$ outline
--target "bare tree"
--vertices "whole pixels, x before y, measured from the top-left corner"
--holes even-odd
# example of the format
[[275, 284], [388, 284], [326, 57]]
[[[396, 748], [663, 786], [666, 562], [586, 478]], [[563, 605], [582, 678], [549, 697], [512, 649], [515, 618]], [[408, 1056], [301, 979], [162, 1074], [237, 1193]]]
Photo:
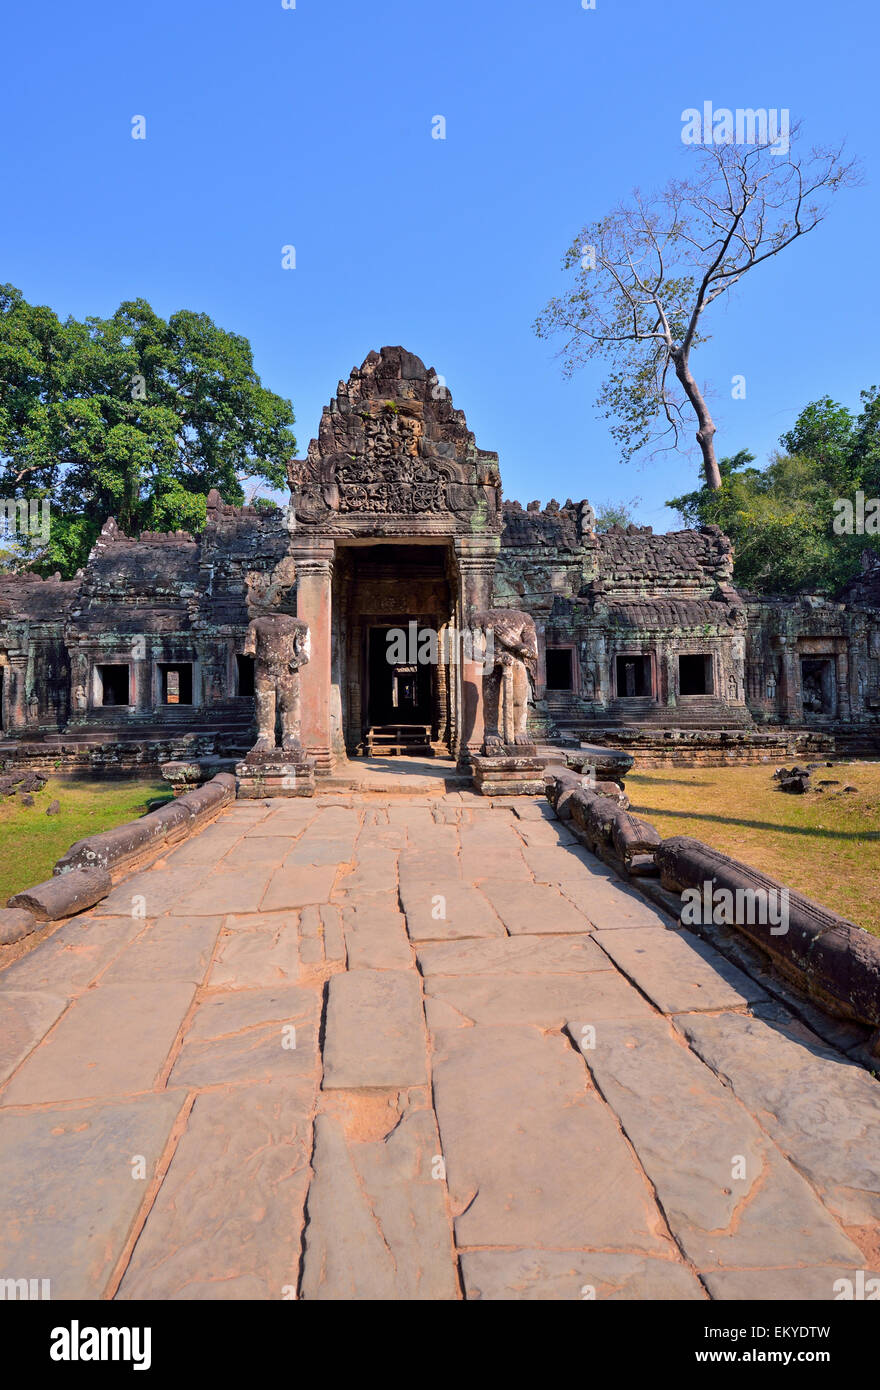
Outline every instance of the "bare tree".
[[[690, 415], [695, 416], [706, 484], [715, 490], [722, 485], [714, 444], [716, 429], [703, 389], [693, 375], [691, 360], [694, 349], [707, 339], [702, 322], [707, 309], [757, 266], [778, 255], [824, 220], [830, 195], [857, 181], [856, 161], [843, 161], [843, 149], [813, 149], [802, 158], [767, 141], [750, 145], [729, 143], [694, 146], [698, 167], [694, 178], [672, 181], [661, 191], [646, 198], [638, 189], [607, 216], [585, 227], [566, 254], [562, 267], [576, 270], [574, 287], [564, 297], [552, 299], [534, 325], [539, 337], [566, 334], [562, 354], [567, 375], [593, 357], [609, 358], [613, 366], [596, 399], [626, 460], [645, 447], [652, 457], [667, 449], [680, 449]], [[796, 123], [791, 130], [792, 143], [799, 132]]]

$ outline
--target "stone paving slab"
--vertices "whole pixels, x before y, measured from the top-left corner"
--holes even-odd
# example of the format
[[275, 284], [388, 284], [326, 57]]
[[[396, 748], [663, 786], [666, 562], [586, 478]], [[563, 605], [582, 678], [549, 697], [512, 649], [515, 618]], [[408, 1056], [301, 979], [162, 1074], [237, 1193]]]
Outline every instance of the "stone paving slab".
[[450, 879], [435, 880], [414, 886], [409, 880], [400, 890], [400, 898], [406, 917], [406, 928], [412, 942], [441, 941], [471, 938], [505, 936], [505, 927], [488, 902], [463, 881]]
[[297, 1287], [305, 1197], [309, 1185], [314, 1081], [270, 1082], [199, 1094], [159, 1193], [141, 1233], [117, 1295], [120, 1299], [282, 1299]]
[[[107, 897], [90, 910], [94, 916], [119, 916], [131, 918], [135, 916], [141, 921], [173, 912], [187, 914], [194, 910], [187, 900], [198, 896], [200, 884], [209, 877], [209, 861], [198, 866], [176, 863], [173, 867], [159, 861], [156, 865], [125, 880], [116, 886]], [[228, 910], [219, 902], [216, 890], [211, 898], [208, 894], [202, 915], [212, 915]], [[216, 878], [216, 874], [211, 870], [211, 878]]]
[[410, 969], [412, 965], [412, 952], [406, 930], [406, 921], [399, 908], [396, 892], [373, 893], [358, 900], [343, 911], [343, 925], [349, 969]]
[[[268, 887], [283, 870], [264, 865], [248, 869], [224, 869], [222, 861], [220, 867], [197, 887], [181, 895], [179, 902], [165, 909], [178, 915], [209, 916], [217, 914], [241, 914], [259, 911]], [[297, 905], [289, 902], [278, 902], [275, 907], [288, 907]]]
[[654, 1301], [706, 1301], [706, 1293], [697, 1277], [682, 1263], [636, 1255], [535, 1250], [511, 1251], [466, 1251], [460, 1256], [466, 1297], [470, 1300], [579, 1301], [649, 1300]]
[[644, 927], [668, 928], [672, 920], [656, 909], [636, 890], [631, 888], [615, 876], [604, 879], [600, 874], [588, 879], [566, 879], [558, 884], [559, 891], [588, 918], [590, 924], [598, 930], [625, 929]]
[[[705, 1274], [703, 1280], [713, 1299], [745, 1301], [837, 1301], [848, 1295], [852, 1298], [858, 1288], [866, 1290], [862, 1297], [880, 1297], [880, 1271], [834, 1265], [818, 1267], [793, 1269], [711, 1271]], [[877, 1281], [871, 1288], [870, 1281]]]
[[324, 1089], [343, 1088], [347, 1089], [418, 1086], [428, 1081], [425, 1028], [418, 978], [415, 971], [383, 971], [363, 969], [333, 976], [329, 981], [324, 1056]]
[[386, 1138], [379, 1141], [346, 1143], [341, 1123], [326, 1113], [316, 1117], [315, 1174], [309, 1193], [301, 1296], [307, 1300], [452, 1300], [459, 1296], [450, 1222], [445, 1205], [444, 1184], [432, 1175], [440, 1145], [435, 1120], [429, 1109], [409, 1110]]
[[570, 975], [582, 972], [615, 970], [614, 964], [589, 935], [567, 935], [559, 937], [539, 936], [504, 937], [500, 939], [443, 942], [421, 945], [417, 952], [418, 967], [426, 978], [434, 976], [509, 975]]
[[511, 935], [544, 933], [557, 934], [570, 932], [581, 934], [590, 930], [591, 923], [583, 913], [551, 886], [531, 883], [523, 883], [487, 877], [480, 882], [479, 887]]
[[716, 950], [689, 933], [671, 928], [663, 931], [650, 927], [619, 931], [596, 931], [594, 939], [660, 1011], [667, 1014], [735, 1008], [764, 1000], [768, 997], [762, 987], [729, 962]]
[[880, 1084], [870, 1073], [821, 1045], [804, 1030], [790, 1030], [742, 1015], [722, 1014], [717, 1017], [681, 1019], [678, 1025], [695, 1052], [723, 1079], [821, 1195], [826, 1204], [849, 1226], [871, 1226], [880, 1221]]
[[89, 914], [74, 918], [60, 927], [35, 949], [3, 971], [0, 977], [0, 989], [28, 990], [33, 989], [72, 996], [82, 991], [106, 968], [145, 927], [145, 919], [130, 916], [96, 918]]
[[[598, 1086], [619, 1119], [654, 1187], [673, 1234], [699, 1271], [721, 1267], [759, 1267], [857, 1260], [862, 1258], [806, 1183], [788, 1163], [733, 1095], [674, 1033], [668, 1021], [654, 1018], [627, 1023], [605, 1023], [598, 1029], [594, 1048], [581, 1051]], [[584, 1035], [582, 1024], [571, 1021], [566, 1028], [577, 1046]]]
[[317, 990], [288, 986], [278, 988], [204, 992], [170, 1074], [169, 1084], [202, 1087], [271, 1078], [289, 1080], [312, 1074], [317, 1070], [317, 1035], [320, 999]]
[[[165, 1092], [116, 1103], [66, 1109], [40, 1109], [22, 1113], [0, 1111], [0, 1272], [3, 1276], [49, 1278], [52, 1300], [101, 1298], [129, 1236], [185, 1098], [184, 1092]], [[133, 1156], [144, 1158], [145, 1179], [133, 1177]]]
[[496, 974], [459, 976], [429, 976], [425, 982], [426, 999], [442, 1001], [474, 1024], [489, 1025], [535, 1024], [545, 1028], [563, 1029], [567, 1018], [576, 1015], [592, 1022], [625, 1018], [653, 1017], [651, 1008], [617, 971], [591, 973], [500, 976]]
[[266, 912], [296, 908], [312, 904], [321, 904], [329, 901], [338, 870], [335, 865], [313, 867], [309, 866], [290, 866], [286, 865], [274, 872], [259, 906]]
[[300, 957], [299, 944], [299, 926], [295, 912], [268, 915], [256, 914], [250, 917], [232, 916], [224, 919], [224, 927], [216, 946], [214, 957], [206, 983], [211, 988], [249, 989], [296, 983], [299, 976]]
[[6, 1081], [64, 1011], [68, 1004], [66, 997], [35, 990], [13, 990], [4, 988], [0, 995], [0, 1084]]
[[478, 1246], [620, 1250], [669, 1255], [675, 1254], [649, 1187], [630, 1152], [613, 1115], [588, 1084], [585, 1071], [565, 1038], [524, 1025], [501, 1028], [477, 1027], [434, 1035], [433, 1086], [458, 1247]]
[[158, 984], [148, 982], [100, 985], [75, 999], [56, 1027], [30, 1055], [2, 1093], [0, 1105], [30, 1105], [70, 1100], [118, 1096], [152, 1090], [172, 1047], [195, 992], [193, 984], [171, 981]]
[[147, 925], [139, 937], [122, 951], [101, 977], [101, 986], [126, 983], [176, 981], [198, 984], [205, 978], [224, 918], [217, 916], [204, 918], [164, 917]]

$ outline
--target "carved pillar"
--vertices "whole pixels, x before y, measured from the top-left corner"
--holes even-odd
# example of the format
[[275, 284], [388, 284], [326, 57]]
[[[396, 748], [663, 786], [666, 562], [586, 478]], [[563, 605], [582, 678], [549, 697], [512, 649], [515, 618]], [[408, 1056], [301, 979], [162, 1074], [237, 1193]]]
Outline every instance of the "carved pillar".
[[[455, 551], [458, 565], [461, 620], [462, 628], [469, 627], [471, 610], [491, 608], [493, 599], [493, 584], [496, 561], [500, 546], [500, 538], [496, 536], [463, 536], [455, 539]], [[461, 716], [458, 722], [457, 753], [460, 760], [468, 761], [470, 755], [480, 752], [484, 739], [483, 697], [482, 692], [483, 662], [469, 659], [461, 662]], [[471, 648], [463, 654], [469, 658], [477, 654]]]
[[797, 652], [789, 638], [780, 638], [781, 669], [782, 687], [781, 713], [784, 722], [800, 722], [802, 715]]
[[331, 589], [334, 552], [334, 541], [329, 540], [294, 541], [291, 548], [296, 567], [297, 593], [297, 617], [306, 622], [310, 628], [311, 654], [309, 663], [301, 669], [301, 740], [306, 754], [314, 758], [316, 775], [326, 775], [333, 769], [334, 757], [331, 740], [331, 622], [332, 612]]

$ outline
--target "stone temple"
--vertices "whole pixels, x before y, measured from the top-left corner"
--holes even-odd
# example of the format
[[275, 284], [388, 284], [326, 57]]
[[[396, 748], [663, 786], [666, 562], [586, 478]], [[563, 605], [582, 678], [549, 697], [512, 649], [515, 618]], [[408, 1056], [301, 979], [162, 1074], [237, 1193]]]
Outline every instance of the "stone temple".
[[304, 459], [289, 464], [290, 506], [275, 511], [225, 505], [217, 493], [209, 495], [206, 528], [197, 540], [181, 532], [127, 537], [108, 519], [84, 569], [68, 581], [25, 573], [0, 579], [0, 664], [2, 668], [2, 753], [6, 761], [73, 771], [147, 769], [173, 758], [235, 757], [254, 742], [254, 658], [246, 652], [249, 585], [283, 571], [290, 576], [288, 611], [309, 625], [312, 656], [301, 672], [302, 743], [320, 778], [359, 754], [404, 751], [450, 755], [466, 766], [483, 741], [481, 694], [472, 654], [450, 642], [456, 660], [418, 661], [410, 648], [389, 662], [389, 632], [465, 634], [472, 613], [494, 608], [520, 610], [534, 618], [539, 647], [529, 711], [529, 731], [537, 744], [628, 743], [647, 761], [757, 761], [806, 747], [863, 755], [880, 750], [880, 564], [866, 554], [865, 570], [834, 599], [757, 597], [735, 588], [731, 542], [715, 527], [665, 534], [633, 526], [596, 533], [587, 501], [523, 505], [502, 499], [498, 454], [481, 448], [435, 372], [401, 347], [385, 347], [340, 382]]

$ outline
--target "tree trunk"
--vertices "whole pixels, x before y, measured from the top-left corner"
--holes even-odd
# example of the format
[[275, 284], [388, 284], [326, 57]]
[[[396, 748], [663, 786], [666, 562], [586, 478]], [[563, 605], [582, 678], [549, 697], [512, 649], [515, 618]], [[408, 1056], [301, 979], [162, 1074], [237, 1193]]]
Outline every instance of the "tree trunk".
[[673, 354], [673, 362], [676, 375], [697, 417], [698, 427], [696, 438], [701, 450], [706, 485], [713, 490], [720, 490], [722, 481], [714, 447], [714, 439], [716, 428], [706, 403], [689, 369], [687, 357]]

